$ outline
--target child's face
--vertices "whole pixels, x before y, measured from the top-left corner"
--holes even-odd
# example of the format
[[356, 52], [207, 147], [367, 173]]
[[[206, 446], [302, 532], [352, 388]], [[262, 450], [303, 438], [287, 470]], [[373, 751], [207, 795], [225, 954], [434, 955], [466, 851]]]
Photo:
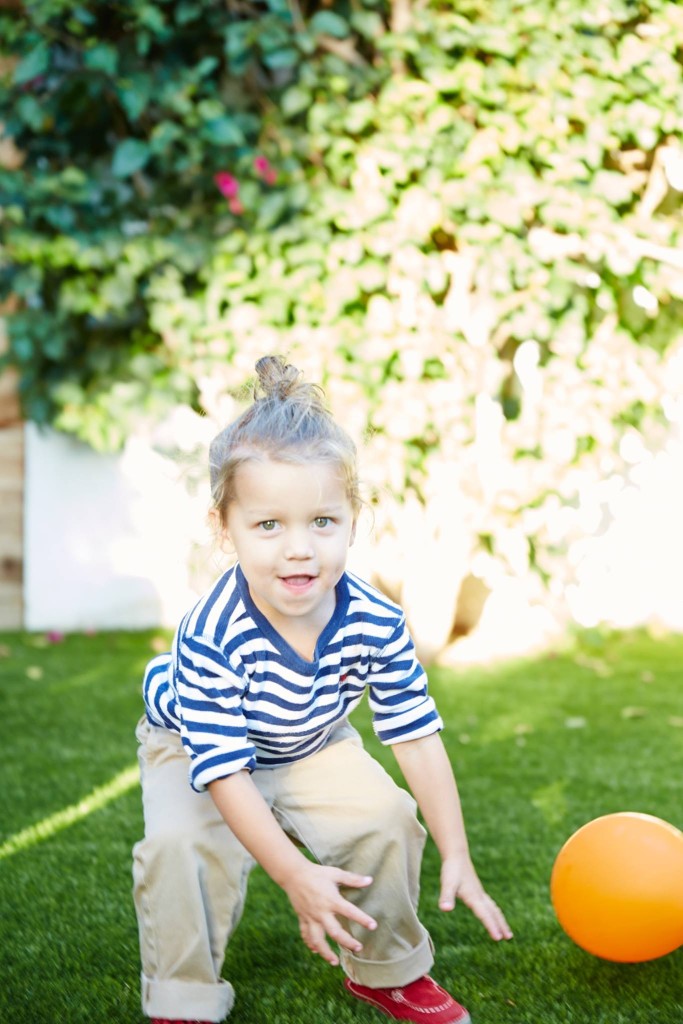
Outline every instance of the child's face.
[[268, 460], [243, 463], [236, 472], [235, 497], [228, 507], [225, 533], [235, 550], [255, 604], [276, 629], [309, 627], [316, 636], [329, 620], [335, 605], [334, 589], [344, 571], [349, 548], [355, 535], [355, 520], [340, 471], [335, 465], [316, 461], [303, 465]]

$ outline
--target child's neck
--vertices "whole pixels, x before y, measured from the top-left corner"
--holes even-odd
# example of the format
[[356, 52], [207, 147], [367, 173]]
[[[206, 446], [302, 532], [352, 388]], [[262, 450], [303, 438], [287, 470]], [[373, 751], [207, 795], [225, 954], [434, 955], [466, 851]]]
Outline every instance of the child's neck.
[[326, 598], [310, 617], [298, 618], [273, 614], [273, 610], [260, 609], [272, 626], [293, 650], [306, 661], [313, 662], [315, 658], [316, 646], [320, 636], [332, 617], [336, 606], [336, 593], [332, 590]]
[[290, 647], [306, 661], [311, 662], [315, 661], [315, 651], [320, 632], [313, 632], [309, 628], [299, 629], [288, 624], [287, 628], [277, 628], [280, 634]]

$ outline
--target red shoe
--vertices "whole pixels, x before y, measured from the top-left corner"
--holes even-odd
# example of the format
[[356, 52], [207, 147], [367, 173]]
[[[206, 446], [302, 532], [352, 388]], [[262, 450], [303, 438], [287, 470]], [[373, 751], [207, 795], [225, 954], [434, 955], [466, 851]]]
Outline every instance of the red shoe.
[[360, 985], [346, 978], [344, 982], [345, 987], [356, 997], [373, 1005], [389, 1016], [397, 1020], [435, 1024], [469, 1024], [470, 1016], [466, 1009], [459, 1004], [442, 988], [427, 975], [408, 985], [401, 987], [375, 989]]

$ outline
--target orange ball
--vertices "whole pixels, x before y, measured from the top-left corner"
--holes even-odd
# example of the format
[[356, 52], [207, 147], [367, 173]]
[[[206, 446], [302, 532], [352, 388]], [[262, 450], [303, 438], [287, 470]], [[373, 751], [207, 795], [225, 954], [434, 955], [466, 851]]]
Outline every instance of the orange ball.
[[580, 828], [562, 847], [556, 859], [551, 876], [551, 900], [560, 924], [570, 938], [587, 952], [607, 960], [619, 962], [640, 962], [654, 959], [671, 952], [683, 944], [683, 833], [669, 823], [650, 815], [633, 812], [622, 812], [599, 817]]

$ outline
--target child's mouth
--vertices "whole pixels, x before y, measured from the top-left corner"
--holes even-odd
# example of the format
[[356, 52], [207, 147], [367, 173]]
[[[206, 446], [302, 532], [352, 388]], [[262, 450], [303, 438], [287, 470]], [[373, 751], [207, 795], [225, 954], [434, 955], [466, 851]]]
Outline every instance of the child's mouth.
[[315, 577], [308, 575], [290, 575], [292, 576], [281, 577], [282, 582], [287, 586], [296, 589], [303, 589], [315, 579]]

